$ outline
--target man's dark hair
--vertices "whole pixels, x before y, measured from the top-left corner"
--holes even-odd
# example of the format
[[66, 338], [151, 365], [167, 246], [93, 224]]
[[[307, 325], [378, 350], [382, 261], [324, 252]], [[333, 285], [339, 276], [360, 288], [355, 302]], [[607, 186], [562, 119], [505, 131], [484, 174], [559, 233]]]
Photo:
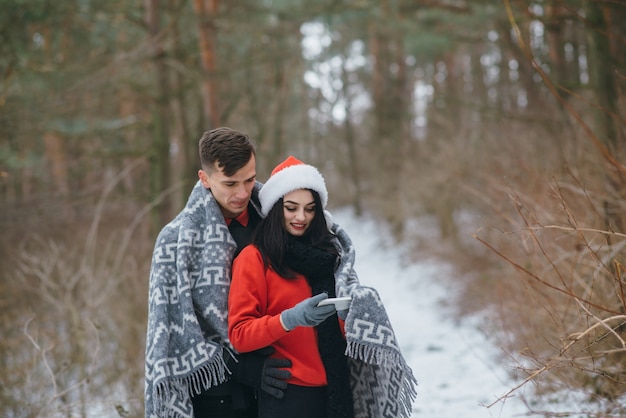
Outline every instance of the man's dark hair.
[[201, 165], [203, 170], [210, 174], [216, 166], [223, 171], [224, 175], [230, 177], [247, 164], [255, 153], [255, 148], [247, 134], [245, 134], [226, 127], [220, 127], [204, 133], [199, 141], [199, 152]]
[[[273, 205], [266, 217], [260, 222], [255, 231], [252, 241], [260, 251], [266, 267], [270, 266], [282, 277], [291, 278], [295, 277], [294, 273], [285, 265], [284, 260], [285, 251], [288, 245], [289, 234], [284, 226], [283, 197]], [[321, 200], [318, 192], [309, 189], [312, 193], [315, 204], [315, 214], [308, 229], [300, 239], [304, 243], [333, 254], [338, 255], [338, 251], [332, 241], [334, 236], [328, 228]]]

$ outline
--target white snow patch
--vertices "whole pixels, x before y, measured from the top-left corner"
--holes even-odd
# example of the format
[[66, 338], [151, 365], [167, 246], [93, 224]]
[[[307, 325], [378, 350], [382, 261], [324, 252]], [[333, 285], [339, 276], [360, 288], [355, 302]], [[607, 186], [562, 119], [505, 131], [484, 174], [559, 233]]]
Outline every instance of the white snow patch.
[[504, 417], [527, 416], [528, 411], [520, 398], [512, 397], [489, 408], [485, 406], [493, 402], [515, 385], [506, 375], [506, 365], [495, 364], [497, 349], [475, 327], [472, 320], [460, 321], [447, 312], [440, 302], [453, 296], [453, 292], [443, 286], [447, 281], [442, 279], [451, 272], [447, 266], [431, 262], [417, 263], [405, 263], [402, 248], [394, 247], [386, 229], [365, 218], [356, 218], [350, 210], [343, 209], [333, 214], [335, 221], [345, 229], [353, 240], [357, 255], [355, 267], [362, 284], [376, 288], [384, 303], [403, 353], [418, 381], [418, 396], [413, 408], [413, 417], [462, 418]]

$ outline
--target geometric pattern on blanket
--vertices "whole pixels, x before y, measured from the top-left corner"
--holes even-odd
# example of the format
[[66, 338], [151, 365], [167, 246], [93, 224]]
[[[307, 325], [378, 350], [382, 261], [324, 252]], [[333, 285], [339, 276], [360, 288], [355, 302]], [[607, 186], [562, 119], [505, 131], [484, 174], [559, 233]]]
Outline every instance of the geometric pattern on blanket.
[[146, 355], [146, 380], [145, 395], [146, 417], [193, 417], [191, 395], [225, 381], [227, 374], [222, 352], [227, 342], [227, 301], [230, 282], [230, 263], [236, 247], [220, 209], [212, 194], [197, 182], [183, 210], [159, 232], [153, 254], [150, 274], [149, 303]]
[[417, 382], [403, 356], [381, 299], [375, 289], [363, 286], [357, 286], [351, 291], [352, 301], [345, 324], [347, 345], [346, 352], [351, 370], [351, 378], [356, 417], [382, 417], [386, 418], [409, 417], [412, 411], [412, 403], [417, 394], [416, 390]]

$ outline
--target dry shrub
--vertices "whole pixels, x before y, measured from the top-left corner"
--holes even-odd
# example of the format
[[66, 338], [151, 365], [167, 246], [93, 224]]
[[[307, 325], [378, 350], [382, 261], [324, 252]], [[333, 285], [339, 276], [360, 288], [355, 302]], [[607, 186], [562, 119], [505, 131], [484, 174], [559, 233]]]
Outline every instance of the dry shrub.
[[10, 327], [4, 330], [2, 385], [2, 416], [13, 417], [96, 416], [114, 416], [116, 407], [132, 411], [138, 416], [142, 409], [143, 387], [143, 363], [147, 285], [150, 248], [128, 239], [128, 231], [115, 224], [97, 234], [94, 228], [75, 227], [70, 236], [43, 237], [35, 235], [24, 241], [16, 252], [16, 269], [9, 274], [11, 285], [8, 294], [19, 295], [20, 302], [10, 304]]
[[[14, 225], [4, 224], [8, 235], [15, 241], [2, 241], [4, 276], [1, 292], [3, 342], [0, 346], [0, 415], [8, 418], [86, 416], [143, 416], [143, 375], [148, 276], [153, 240], [149, 238], [146, 215], [149, 208], [139, 208], [105, 193], [94, 199], [83, 199], [80, 211], [85, 216], [77, 216], [76, 211], [49, 211], [31, 204], [21, 218], [15, 213]], [[47, 215], [37, 218], [31, 215], [38, 212]], [[31, 227], [25, 230], [20, 227], [27, 222]], [[47, 206], [55, 206], [57, 202], [51, 201]]]
[[[405, 229], [405, 238], [414, 242], [416, 258], [434, 254], [457, 268], [457, 274], [450, 278], [450, 303], [461, 316], [479, 312], [489, 318], [484, 331], [504, 350], [501, 363], [518, 365], [512, 375], [521, 384], [506, 395], [522, 395], [516, 390], [528, 384], [535, 390], [528, 403], [530, 411], [565, 393], [576, 397], [575, 409], [586, 416], [613, 416], [625, 413], [623, 405], [626, 394], [626, 349], [624, 327], [626, 323], [626, 274], [623, 268], [626, 243], [626, 180], [623, 173], [585, 137], [579, 121], [550, 106], [534, 109], [535, 124], [526, 119], [494, 118], [479, 125], [460, 122], [451, 132], [442, 130], [438, 139], [418, 145], [410, 154], [421, 157], [412, 165], [406, 164], [403, 179], [411, 179], [404, 189], [404, 201], [394, 201], [395, 207], [409, 208], [407, 219], [417, 218], [417, 222], [404, 222], [415, 230]], [[440, 231], [430, 228], [424, 233], [424, 225], [437, 225]]]
[[[578, 393], [591, 405], [596, 405], [598, 416], [607, 411], [623, 413], [623, 401], [626, 390], [626, 335], [624, 326], [626, 322], [626, 277], [623, 269], [626, 234], [609, 226], [624, 223], [624, 214], [607, 218], [606, 207], [624, 207], [626, 202], [618, 195], [607, 193], [606, 177], [585, 170], [574, 172], [566, 169], [558, 176], [535, 183], [529, 171], [527, 184], [516, 182], [514, 186], [494, 186], [500, 193], [488, 193], [487, 200], [493, 201], [498, 213], [508, 215], [495, 217], [490, 226], [477, 232], [477, 239], [499, 257], [500, 261], [482, 273], [497, 279], [488, 295], [498, 302], [493, 324], [500, 324], [492, 330], [500, 335], [500, 342], [518, 362], [521, 382], [514, 390], [529, 382], [534, 384], [539, 395], [565, 390]], [[512, 210], [502, 209], [503, 194]], [[588, 167], [602, 167], [601, 161]]]

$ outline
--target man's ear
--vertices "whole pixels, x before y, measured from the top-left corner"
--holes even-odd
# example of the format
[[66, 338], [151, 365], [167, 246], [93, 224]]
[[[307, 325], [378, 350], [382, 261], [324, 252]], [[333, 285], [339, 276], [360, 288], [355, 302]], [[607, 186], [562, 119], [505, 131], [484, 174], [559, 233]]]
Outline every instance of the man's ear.
[[201, 168], [198, 172], [198, 176], [201, 182], [206, 189], [210, 189], [210, 183], [208, 174], [203, 170]]

